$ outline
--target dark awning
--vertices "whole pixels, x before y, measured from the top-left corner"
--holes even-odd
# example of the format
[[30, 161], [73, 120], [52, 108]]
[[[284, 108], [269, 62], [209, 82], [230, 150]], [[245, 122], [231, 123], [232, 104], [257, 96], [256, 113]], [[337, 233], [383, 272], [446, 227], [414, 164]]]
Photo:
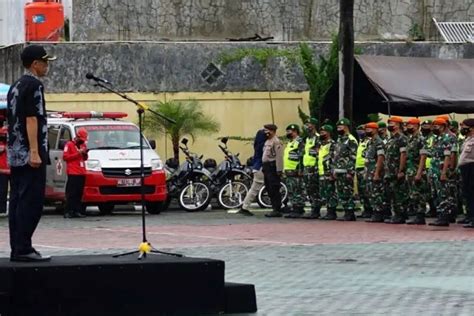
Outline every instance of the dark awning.
[[[361, 111], [367, 113], [379, 112], [407, 116], [435, 115], [445, 113], [474, 113], [474, 59], [462, 59], [450, 60], [427, 58], [417, 58], [358, 55], [356, 59], [354, 89], [354, 111]], [[380, 97], [374, 97], [374, 91], [361, 91], [371, 86]], [[364, 84], [367, 79], [371, 85]]]

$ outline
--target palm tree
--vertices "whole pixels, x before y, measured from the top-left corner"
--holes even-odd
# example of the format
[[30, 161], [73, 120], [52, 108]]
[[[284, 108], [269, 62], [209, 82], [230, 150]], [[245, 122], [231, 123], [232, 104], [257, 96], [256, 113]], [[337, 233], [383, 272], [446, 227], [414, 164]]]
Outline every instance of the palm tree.
[[143, 122], [143, 126], [146, 131], [159, 132], [165, 133], [171, 139], [174, 157], [179, 160], [179, 142], [182, 136], [187, 135], [194, 141], [197, 135], [202, 134], [214, 133], [219, 131], [220, 125], [214, 118], [204, 113], [201, 105], [196, 100], [190, 100], [187, 102], [171, 101], [159, 102], [151, 105], [152, 109], [171, 119], [176, 120], [175, 125], [154, 115], [146, 115]]

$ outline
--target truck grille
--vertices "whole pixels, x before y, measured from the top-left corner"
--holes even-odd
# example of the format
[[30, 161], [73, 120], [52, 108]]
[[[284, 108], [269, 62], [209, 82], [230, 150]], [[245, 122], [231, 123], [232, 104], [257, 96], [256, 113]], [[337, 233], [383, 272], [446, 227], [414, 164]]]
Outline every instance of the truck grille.
[[[102, 168], [102, 172], [105, 177], [118, 178], [129, 177], [133, 177], [135, 178], [140, 177], [141, 173], [140, 168]], [[147, 176], [151, 175], [151, 167], [145, 167], [144, 170], [145, 176]]]
[[[106, 186], [101, 186], [99, 189], [100, 193], [104, 195], [123, 195], [136, 194], [140, 194], [141, 192], [141, 187], [126, 187]], [[144, 189], [144, 193], [147, 194], [151, 194], [155, 193], [155, 186], [145, 186]]]

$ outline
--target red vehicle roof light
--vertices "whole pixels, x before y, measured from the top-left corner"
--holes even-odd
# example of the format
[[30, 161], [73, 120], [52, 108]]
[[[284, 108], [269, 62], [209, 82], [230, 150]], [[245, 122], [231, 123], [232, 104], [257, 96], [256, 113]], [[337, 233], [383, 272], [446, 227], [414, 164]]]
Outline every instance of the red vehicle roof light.
[[81, 119], [102, 118], [117, 119], [124, 118], [128, 116], [128, 114], [123, 112], [98, 112], [92, 111], [90, 112], [66, 112], [62, 113], [62, 117], [64, 118]]

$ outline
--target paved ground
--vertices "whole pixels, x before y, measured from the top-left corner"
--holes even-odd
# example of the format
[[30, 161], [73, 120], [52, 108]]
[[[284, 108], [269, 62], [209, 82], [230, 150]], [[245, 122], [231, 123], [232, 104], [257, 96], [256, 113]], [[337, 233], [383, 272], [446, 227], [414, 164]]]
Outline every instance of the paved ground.
[[[255, 283], [259, 310], [258, 315], [421, 315], [474, 315], [474, 230], [467, 230], [456, 224], [448, 228], [417, 227], [382, 224], [331, 222], [278, 219], [265, 219], [261, 210], [253, 217], [243, 217], [217, 210], [194, 213], [172, 211], [156, 216], [147, 216], [148, 238], [154, 246], [162, 250], [179, 252], [189, 256], [209, 257], [226, 261], [226, 281]], [[34, 239], [38, 249], [49, 255], [107, 253], [136, 248], [141, 239], [140, 217], [138, 213], [129, 211], [107, 217], [93, 216], [78, 220], [66, 220], [56, 215], [45, 215]], [[8, 234], [6, 218], [0, 218], [0, 256], [8, 256]]]

